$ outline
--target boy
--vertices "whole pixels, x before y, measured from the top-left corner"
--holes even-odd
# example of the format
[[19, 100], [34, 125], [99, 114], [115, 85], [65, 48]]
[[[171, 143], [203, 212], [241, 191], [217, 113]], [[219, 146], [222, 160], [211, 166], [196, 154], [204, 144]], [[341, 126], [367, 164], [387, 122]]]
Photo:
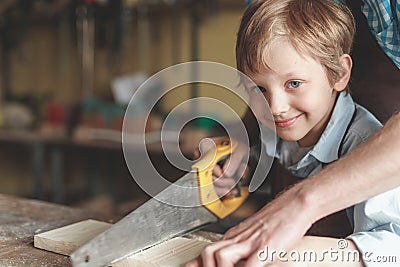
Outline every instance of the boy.
[[[346, 92], [351, 73], [352, 61], [349, 55], [355, 30], [354, 19], [347, 7], [327, 0], [267, 0], [253, 2], [243, 16], [239, 30], [236, 47], [237, 67], [257, 84], [257, 88], [247, 88], [250, 96], [250, 104], [256, 117], [266, 128], [262, 129], [267, 137], [269, 128], [274, 124], [278, 138], [277, 148], [275, 154], [267, 138], [263, 140], [269, 155], [277, 158], [283, 166], [295, 176], [305, 178], [321, 170], [323, 166], [332, 162], [348, 153], [363, 142], [381, 126], [372, 114], [362, 107], [354, 103], [350, 95]], [[377, 256], [398, 255], [400, 244], [400, 189], [397, 188], [351, 207], [347, 211], [354, 232], [345, 243], [332, 238], [305, 237], [293, 251], [314, 250], [318, 261], [306, 263], [300, 259], [292, 259], [287, 255], [279, 260], [275, 254], [274, 264], [288, 266], [329, 266], [330, 264], [352, 266], [376, 266]], [[250, 237], [238, 235], [210, 246], [202, 254], [203, 266], [231, 266], [241, 258], [239, 250], [235, 255], [224, 250], [224, 246], [234, 250], [233, 244]], [[240, 226], [243, 233], [254, 235], [255, 239], [269, 226], [263, 224], [262, 218], [269, 215], [261, 209], [254, 217], [259, 218], [259, 224], [247, 224], [245, 220]], [[361, 261], [328, 257], [321, 252], [337, 249], [338, 253], [346, 249], [350, 252], [358, 250]], [[264, 261], [254, 261], [255, 257], [245, 266], [265, 266], [272, 256], [263, 254]], [[273, 119], [263, 105], [263, 96], [268, 101]], [[266, 244], [250, 244], [262, 250]], [[197, 266], [194, 261], [187, 266]]]

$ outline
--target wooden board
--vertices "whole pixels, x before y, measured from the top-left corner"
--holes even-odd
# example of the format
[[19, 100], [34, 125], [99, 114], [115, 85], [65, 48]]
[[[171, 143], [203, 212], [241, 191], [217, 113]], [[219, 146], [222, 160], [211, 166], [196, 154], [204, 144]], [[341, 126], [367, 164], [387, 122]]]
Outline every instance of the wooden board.
[[89, 219], [49, 231], [34, 236], [34, 247], [50, 251], [69, 256], [75, 250], [99, 234], [103, 232], [109, 228], [111, 224], [99, 221]]
[[178, 267], [183, 266], [190, 260], [198, 256], [201, 252], [210, 242], [202, 240], [186, 238], [187, 237], [176, 237], [134, 255], [117, 263], [112, 267]]
[[[162, 243], [136, 254], [113, 265], [115, 267], [133, 267], [131, 266], [150, 267], [156, 266], [165, 267], [175, 267], [182, 266], [188, 261], [198, 256], [205, 246], [218, 239], [222, 236], [212, 233], [200, 231], [183, 237], [177, 237]], [[93, 220], [88, 220], [70, 225], [43, 233], [34, 236], [34, 246], [43, 249], [65, 255], [69, 255], [92, 238], [109, 228], [111, 224], [106, 223]]]

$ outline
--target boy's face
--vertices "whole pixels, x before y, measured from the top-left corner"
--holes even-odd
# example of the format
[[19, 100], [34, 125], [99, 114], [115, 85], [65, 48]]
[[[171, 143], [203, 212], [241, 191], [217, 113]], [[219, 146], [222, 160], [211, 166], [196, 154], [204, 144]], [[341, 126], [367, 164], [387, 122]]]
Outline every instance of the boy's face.
[[[319, 62], [306, 55], [301, 56], [288, 42], [280, 41], [272, 45], [266, 58], [268, 65], [271, 69], [267, 69], [259, 73], [246, 73], [260, 88], [249, 88], [250, 100], [250, 104], [258, 120], [266, 126], [271, 128], [275, 123], [276, 132], [283, 140], [290, 141], [298, 141], [300, 146], [308, 146], [315, 145], [320, 137], [325, 128], [328, 121], [335, 102], [337, 91], [329, 82], [324, 68]], [[265, 107], [262, 97], [265, 97], [270, 107], [273, 119]]]

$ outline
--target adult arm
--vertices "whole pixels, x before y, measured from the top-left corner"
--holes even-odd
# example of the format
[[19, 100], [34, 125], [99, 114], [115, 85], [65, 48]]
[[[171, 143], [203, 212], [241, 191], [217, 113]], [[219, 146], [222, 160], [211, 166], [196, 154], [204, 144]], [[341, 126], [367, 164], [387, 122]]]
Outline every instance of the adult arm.
[[245, 266], [264, 266], [257, 258], [257, 252], [267, 246], [271, 249], [287, 251], [299, 241], [314, 222], [328, 215], [400, 185], [400, 139], [397, 135], [400, 131], [400, 113], [392, 117], [382, 129], [365, 143], [347, 155], [341, 158], [336, 162], [331, 164], [313, 176], [306, 179], [286, 191], [255, 214], [227, 232], [222, 240], [206, 247], [198, 259], [189, 263], [188, 266], [232, 266], [241, 259], [246, 259]]

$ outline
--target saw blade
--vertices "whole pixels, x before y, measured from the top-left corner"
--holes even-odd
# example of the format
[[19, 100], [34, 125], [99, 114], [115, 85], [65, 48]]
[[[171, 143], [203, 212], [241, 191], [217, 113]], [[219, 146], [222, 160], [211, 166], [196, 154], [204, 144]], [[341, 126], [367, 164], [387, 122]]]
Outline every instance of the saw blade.
[[[156, 197], [151, 199], [129, 214], [119, 221], [106, 231], [93, 239], [70, 255], [73, 266], [80, 267], [92, 267], [109, 265], [136, 253], [176, 236], [182, 235], [186, 233], [197, 229], [207, 224], [218, 221], [217, 217], [210, 212], [200, 204], [200, 199], [196, 173], [192, 172], [187, 174], [161, 192]], [[186, 207], [175, 206], [169, 205], [160, 200], [167, 200], [172, 198], [177, 199]], [[176, 185], [189, 188], [182, 195], [182, 190], [178, 190]]]

